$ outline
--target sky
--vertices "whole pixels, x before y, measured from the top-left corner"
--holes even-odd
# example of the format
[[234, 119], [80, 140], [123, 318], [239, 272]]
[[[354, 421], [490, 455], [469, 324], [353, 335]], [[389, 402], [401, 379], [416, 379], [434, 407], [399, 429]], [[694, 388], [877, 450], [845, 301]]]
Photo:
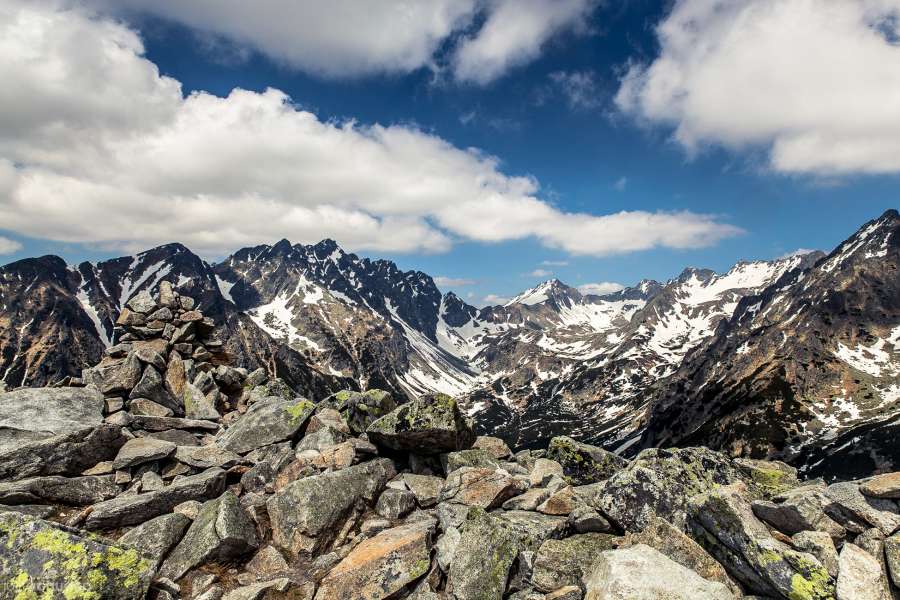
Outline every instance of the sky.
[[900, 143], [900, 0], [387, 0], [379, 2], [287, 0], [0, 0], [0, 242], [0, 264], [51, 252], [73, 262], [119, 256], [178, 240], [208, 260], [217, 260], [242, 247], [280, 240], [310, 244], [327, 237], [359, 255], [395, 260], [401, 268], [421, 270], [474, 305], [497, 303], [554, 276], [585, 291], [605, 292], [649, 278], [666, 281], [688, 266], [726, 270], [738, 260], [769, 259], [808, 249], [830, 250], [868, 220], [897, 205]]

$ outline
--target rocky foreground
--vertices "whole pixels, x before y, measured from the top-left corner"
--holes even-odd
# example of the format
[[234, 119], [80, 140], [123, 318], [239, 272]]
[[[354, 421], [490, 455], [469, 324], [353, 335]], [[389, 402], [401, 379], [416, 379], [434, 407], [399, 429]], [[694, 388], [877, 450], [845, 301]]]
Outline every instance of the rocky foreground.
[[900, 597], [900, 472], [828, 485], [821, 480], [799, 481], [795, 470], [783, 463], [732, 459], [704, 448], [643, 451], [632, 461], [565, 437], [554, 438], [546, 450], [513, 452], [498, 438], [477, 437], [452, 398], [436, 394], [399, 405], [387, 391], [342, 392], [316, 402], [296, 396], [284, 382], [262, 370], [234, 369], [214, 334], [216, 325], [163, 281], [158, 299], [140, 293], [119, 317], [117, 341], [102, 362], [65, 387], [14, 390], [0, 397], [0, 598], [17, 600], [184, 599], [220, 600], [443, 599], [575, 600], [579, 599], [702, 600], [745, 598], [888, 600]]

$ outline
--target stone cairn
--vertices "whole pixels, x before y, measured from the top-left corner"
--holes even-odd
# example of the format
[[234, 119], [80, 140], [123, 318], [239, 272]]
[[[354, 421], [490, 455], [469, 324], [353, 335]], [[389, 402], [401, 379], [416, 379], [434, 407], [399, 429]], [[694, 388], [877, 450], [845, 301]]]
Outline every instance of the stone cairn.
[[631, 460], [567, 437], [555, 437], [546, 449], [512, 452], [502, 439], [478, 436], [454, 399], [437, 393], [398, 404], [390, 393], [341, 391], [316, 403], [296, 396], [285, 383], [260, 369], [251, 373], [230, 366], [210, 322], [164, 282], [157, 302], [144, 293], [131, 300], [119, 321], [118, 342], [98, 366], [86, 370], [78, 386], [17, 390], [0, 395], [0, 598], [18, 600], [188, 600], [721, 600], [745, 598], [796, 600], [890, 600], [900, 593], [900, 472], [849, 482], [800, 481], [797, 471], [784, 463], [732, 458], [704, 448], [646, 449]]

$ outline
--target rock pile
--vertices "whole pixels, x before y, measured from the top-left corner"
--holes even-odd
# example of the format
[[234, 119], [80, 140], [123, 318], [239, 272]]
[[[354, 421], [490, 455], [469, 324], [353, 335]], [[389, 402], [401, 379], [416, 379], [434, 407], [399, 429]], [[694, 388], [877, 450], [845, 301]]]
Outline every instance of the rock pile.
[[214, 325], [193, 309], [192, 302], [163, 285], [158, 301], [144, 295], [129, 303], [117, 344], [99, 366], [85, 372], [80, 387], [12, 391], [0, 399], [0, 598], [88, 600], [113, 599], [292, 600], [488, 600], [716, 600], [738, 598], [805, 600], [889, 600], [900, 597], [900, 473], [885, 474], [854, 482], [799, 481], [796, 471], [783, 463], [732, 459], [704, 448], [644, 451], [631, 461], [564, 436], [553, 439], [547, 450], [512, 451], [501, 439], [475, 436], [470, 422], [450, 396], [432, 395], [401, 403], [384, 391], [342, 392], [316, 402], [297, 397], [279, 378], [231, 367], [213, 337]]

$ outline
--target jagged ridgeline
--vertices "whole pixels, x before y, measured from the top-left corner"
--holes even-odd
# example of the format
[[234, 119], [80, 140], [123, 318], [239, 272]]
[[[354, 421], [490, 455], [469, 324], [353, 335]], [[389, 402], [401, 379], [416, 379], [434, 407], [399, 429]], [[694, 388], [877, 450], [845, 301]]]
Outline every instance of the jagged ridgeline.
[[888, 600], [900, 593], [900, 473], [885, 473], [859, 481], [801, 480], [797, 470], [784, 463], [730, 457], [706, 448], [646, 449], [631, 460], [566, 436], [554, 436], [546, 448], [514, 451], [498, 437], [480, 436], [456, 399], [440, 392], [409, 398], [375, 389], [302, 397], [271, 372], [234, 367], [214, 321], [197, 308], [195, 300], [162, 281], [157, 298], [143, 291], [128, 301], [111, 336], [115, 342], [97, 365], [55, 387], [23, 388], [0, 395], [0, 598], [86, 600], [117, 599], [294, 600], [503, 600], [714, 600], [750, 598], [797, 600]]

